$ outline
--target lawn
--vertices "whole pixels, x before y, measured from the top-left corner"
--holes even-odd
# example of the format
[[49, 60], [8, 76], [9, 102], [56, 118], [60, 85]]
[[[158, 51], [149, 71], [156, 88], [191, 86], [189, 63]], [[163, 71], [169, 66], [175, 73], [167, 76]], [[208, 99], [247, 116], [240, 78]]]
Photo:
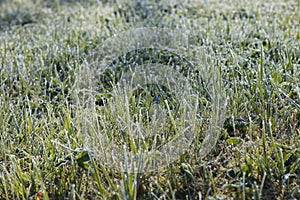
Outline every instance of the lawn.
[[[296, 0], [254, 1], [197, 0], [149, 1], [77, 0], [0, 0], [0, 199], [192, 199], [300, 199], [300, 2]], [[170, 148], [168, 153], [176, 155], [169, 160], [160, 159], [151, 171], [126, 163], [127, 158], [122, 149], [132, 153], [155, 149], [178, 139], [180, 133], [187, 130], [191, 140], [188, 146], [182, 143], [176, 149]], [[159, 75], [165, 73], [170, 76], [160, 82], [169, 83], [169, 90], [154, 84], [138, 90], [123, 87], [117, 84], [122, 73], [132, 77], [130, 66], [153, 66], [147, 73]], [[159, 48], [134, 49], [135, 45], [152, 45], [157, 40]], [[179, 66], [178, 73], [161, 70], [174, 65]], [[154, 105], [152, 99], [147, 96], [150, 89], [151, 95], [164, 100]], [[108, 68], [104, 73], [97, 67], [104, 59]], [[183, 89], [175, 84], [188, 80], [189, 89]], [[107, 141], [104, 152], [97, 145], [103, 141]], [[138, 137], [141, 128], [150, 135]], [[180, 39], [186, 36], [189, 44], [184, 46]], [[118, 155], [108, 153], [118, 146]], [[166, 51], [166, 47], [177, 49], [177, 53]], [[157, 107], [163, 107], [165, 112], [157, 114]], [[151, 30], [163, 30], [155, 35]], [[81, 93], [91, 89], [95, 92]], [[215, 128], [210, 133], [210, 124]], [[153, 129], [161, 131], [153, 134]], [[105, 161], [105, 156], [113, 156]]]

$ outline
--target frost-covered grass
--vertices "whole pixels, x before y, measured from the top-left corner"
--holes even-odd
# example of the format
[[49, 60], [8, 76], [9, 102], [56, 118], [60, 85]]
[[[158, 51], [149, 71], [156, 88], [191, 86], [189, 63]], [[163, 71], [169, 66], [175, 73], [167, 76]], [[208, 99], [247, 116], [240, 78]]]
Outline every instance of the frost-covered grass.
[[[181, 1], [162, 1], [150, 4], [120, 3], [68, 0], [64, 1], [14, 0], [2, 0], [0, 4], [0, 181], [0, 199], [36, 199], [42, 195], [44, 199], [183, 199], [230, 199], [300, 199], [300, 47], [300, 4], [297, 0], [283, 1], [200, 1], [189, 3]], [[90, 158], [82, 144], [82, 136], [74, 101], [73, 93], [79, 69], [84, 63], [85, 57], [109, 37], [132, 28], [153, 26], [163, 28], [176, 29], [190, 34], [191, 45], [208, 48], [211, 53], [208, 58], [214, 61], [221, 72], [228, 102], [224, 126], [216, 145], [206, 157], [199, 157], [200, 141], [195, 141], [192, 148], [168, 166], [156, 171], [145, 173], [128, 173], [117, 171], [103, 165], [96, 159]], [[107, 123], [114, 123], [114, 113], [107, 113]]]

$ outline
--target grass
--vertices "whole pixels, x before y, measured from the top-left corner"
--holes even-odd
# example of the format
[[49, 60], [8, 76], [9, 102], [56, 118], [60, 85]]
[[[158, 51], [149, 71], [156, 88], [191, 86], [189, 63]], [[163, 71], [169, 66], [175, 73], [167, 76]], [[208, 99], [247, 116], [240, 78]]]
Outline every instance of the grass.
[[[300, 44], [299, 13], [300, 5], [298, 1], [233, 1], [216, 1], [172, 4], [164, 1], [149, 5], [129, 3], [117, 4], [109, 2], [83, 1], [2, 0], [0, 4], [0, 170], [0, 199], [42, 199], [75, 199], [272, 199], [300, 199], [300, 87], [299, 83], [300, 71]], [[208, 54], [205, 58], [215, 65], [221, 73], [228, 102], [226, 109], [226, 119], [216, 145], [206, 157], [200, 156], [201, 136], [196, 137], [192, 147], [176, 160], [165, 167], [156, 171], [145, 173], [129, 173], [109, 168], [87, 153], [83, 145], [83, 140], [74, 101], [73, 93], [79, 70], [84, 63], [85, 58], [104, 41], [115, 34], [138, 27], [154, 27], [182, 30], [190, 34], [191, 45], [203, 47]], [[116, 114], [104, 109], [104, 124], [116, 124]]]

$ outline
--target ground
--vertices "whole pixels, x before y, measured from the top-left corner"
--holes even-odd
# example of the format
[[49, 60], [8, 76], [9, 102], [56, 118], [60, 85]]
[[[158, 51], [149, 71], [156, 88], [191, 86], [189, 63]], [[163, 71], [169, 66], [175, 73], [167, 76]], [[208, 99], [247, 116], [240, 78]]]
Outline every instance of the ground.
[[[255, 1], [226, 1], [222, 0], [206, 1], [127, 1], [65, 0], [48, 1], [30, 0], [2, 0], [0, 4], [0, 161], [0, 199], [203, 199], [300, 199], [300, 87], [299, 83], [300, 71], [300, 2], [295, 0]], [[206, 59], [212, 62], [222, 77], [222, 88], [227, 99], [225, 119], [213, 149], [204, 157], [200, 156], [201, 138], [197, 136], [190, 149], [169, 165], [153, 172], [137, 173], [128, 173], [112, 169], [102, 164], [86, 150], [83, 144], [82, 130], [75, 113], [78, 108], [74, 102], [74, 88], [78, 80], [79, 69], [84, 65], [86, 57], [110, 37], [138, 27], [155, 27], [181, 31], [188, 35], [191, 45], [205, 49]], [[107, 115], [105, 124], [116, 124], [114, 115], [104, 110]]]

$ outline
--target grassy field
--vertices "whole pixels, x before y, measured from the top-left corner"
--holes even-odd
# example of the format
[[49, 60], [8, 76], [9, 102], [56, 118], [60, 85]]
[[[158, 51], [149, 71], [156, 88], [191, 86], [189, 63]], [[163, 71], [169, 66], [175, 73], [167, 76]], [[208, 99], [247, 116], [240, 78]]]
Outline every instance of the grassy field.
[[[229, 1], [221, 0], [203, 1], [153, 1], [139, 4], [125, 0], [120, 3], [91, 0], [0, 0], [0, 199], [250, 199], [300, 199], [300, 18], [300, 4], [298, 0]], [[201, 137], [196, 137], [190, 149], [169, 165], [155, 171], [142, 173], [127, 173], [107, 167], [87, 153], [83, 144], [82, 131], [76, 114], [73, 92], [78, 79], [78, 72], [88, 55], [111, 36], [139, 27], [155, 27], [179, 30], [189, 34], [191, 44], [209, 49], [208, 57], [221, 73], [228, 104], [225, 111], [226, 119], [215, 146], [207, 156], [202, 157], [198, 154], [201, 147]], [[107, 115], [105, 123], [115, 124], [116, 114], [104, 111]]]

